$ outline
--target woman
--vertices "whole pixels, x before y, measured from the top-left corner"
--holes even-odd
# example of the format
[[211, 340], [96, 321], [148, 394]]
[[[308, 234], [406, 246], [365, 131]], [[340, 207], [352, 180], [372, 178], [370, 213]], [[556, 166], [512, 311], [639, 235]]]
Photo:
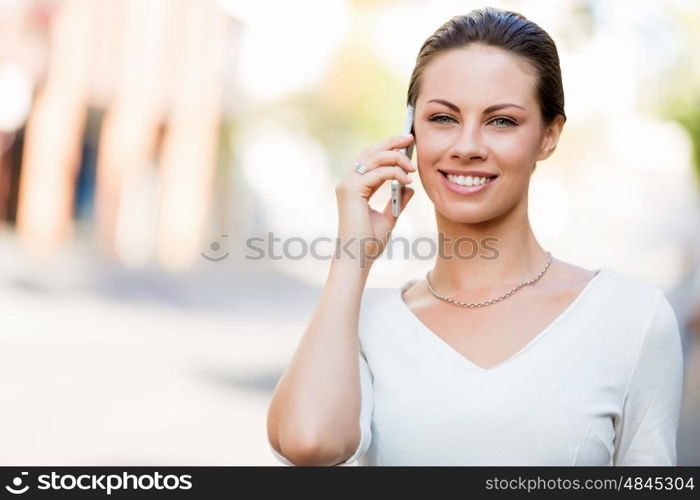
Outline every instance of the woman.
[[[558, 55], [553, 40], [540, 28], [517, 13], [487, 8], [451, 19], [422, 45], [410, 83], [407, 102], [415, 106], [414, 133], [420, 179], [435, 207], [441, 254], [425, 279], [411, 279], [397, 288], [364, 288], [371, 264], [337, 253], [318, 304], [292, 360], [278, 384], [268, 410], [268, 434], [273, 453], [282, 463], [298, 465], [336, 465], [358, 461], [360, 465], [676, 465], [676, 432], [682, 392], [682, 357], [677, 319], [662, 290], [624, 277], [606, 266], [594, 272], [554, 258], [536, 241], [527, 216], [529, 180], [537, 162], [552, 155], [566, 119]], [[367, 206], [370, 197], [382, 183], [393, 178], [407, 184], [416, 165], [397, 150], [410, 144], [414, 136], [390, 138], [364, 150], [355, 168], [335, 187], [339, 208], [339, 238], [358, 254], [379, 255], [396, 223], [389, 204], [381, 214]], [[402, 210], [414, 192], [407, 188]]]

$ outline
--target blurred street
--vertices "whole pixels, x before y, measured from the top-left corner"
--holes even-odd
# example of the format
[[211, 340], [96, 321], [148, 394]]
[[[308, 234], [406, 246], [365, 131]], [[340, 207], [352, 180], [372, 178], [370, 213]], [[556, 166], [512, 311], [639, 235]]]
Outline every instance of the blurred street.
[[[9, 465], [280, 465], [269, 452], [265, 427], [267, 402], [302, 333], [320, 290], [268, 269], [240, 268], [224, 262], [203, 266], [181, 277], [107, 267], [77, 247], [45, 268], [28, 265], [11, 238], [2, 238], [0, 289], [3, 323], [0, 335], [0, 398], [5, 406], [0, 434], [0, 464]], [[695, 341], [690, 356], [679, 442], [679, 465], [700, 464], [700, 342]]]
[[223, 262], [181, 278], [101, 267], [80, 250], [44, 269], [28, 266], [7, 239], [3, 239], [0, 296], [3, 320], [0, 335], [0, 397], [4, 406], [0, 436], [0, 462], [4, 465], [114, 465], [278, 465], [268, 450], [265, 425], [267, 404], [275, 384], [302, 332], [315, 290], [271, 272], [227, 268]]

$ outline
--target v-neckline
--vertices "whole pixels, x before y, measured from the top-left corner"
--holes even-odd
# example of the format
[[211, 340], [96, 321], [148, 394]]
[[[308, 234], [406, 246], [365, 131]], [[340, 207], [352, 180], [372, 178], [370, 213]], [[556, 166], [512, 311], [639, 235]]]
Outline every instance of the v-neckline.
[[412, 280], [394, 290], [394, 294], [398, 301], [400, 307], [421, 332], [425, 333], [430, 338], [449, 353], [468, 365], [483, 373], [490, 373], [508, 364], [513, 360], [525, 352], [540, 339], [548, 333], [567, 316], [590, 291], [600, 279], [607, 271], [606, 267], [602, 265], [569, 305], [552, 321], [542, 330], [529, 341], [528, 343], [506, 359], [491, 367], [487, 368], [476, 363], [459, 351], [429, 328], [418, 318], [403, 299], [402, 295], [404, 290], [411, 284], [418, 280]]

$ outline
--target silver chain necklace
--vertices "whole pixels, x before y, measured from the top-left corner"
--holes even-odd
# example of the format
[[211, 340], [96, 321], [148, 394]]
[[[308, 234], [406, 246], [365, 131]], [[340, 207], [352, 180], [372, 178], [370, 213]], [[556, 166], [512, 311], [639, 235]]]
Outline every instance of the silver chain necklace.
[[430, 271], [427, 272], [425, 280], [430, 292], [437, 298], [458, 306], [472, 308], [481, 307], [501, 301], [510, 296], [524, 286], [536, 282], [546, 271], [551, 263], [552, 259], [551, 253], [547, 251], [548, 259], [547, 264], [534, 279], [521, 283], [507, 293], [495, 299], [491, 299], [487, 301], [478, 303], [466, 303], [438, 294], [433, 288], [430, 282], [429, 275], [430, 277]]

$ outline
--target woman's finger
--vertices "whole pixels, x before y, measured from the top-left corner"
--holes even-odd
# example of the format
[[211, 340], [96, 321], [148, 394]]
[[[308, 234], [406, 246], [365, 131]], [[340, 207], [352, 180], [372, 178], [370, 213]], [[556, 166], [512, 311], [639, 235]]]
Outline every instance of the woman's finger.
[[401, 167], [397, 166], [381, 166], [373, 169], [360, 177], [359, 182], [368, 186], [378, 187], [387, 180], [392, 179], [396, 179], [404, 184], [408, 184], [412, 182], [412, 179], [405, 173]]
[[375, 193], [384, 182], [391, 179], [395, 179], [405, 185], [413, 181], [399, 166], [382, 166], [371, 170], [364, 174], [355, 173], [351, 178], [346, 178], [336, 186], [336, 193], [344, 197], [348, 194], [353, 193], [359, 193], [361, 197], [367, 200]]
[[408, 172], [416, 171], [416, 166], [412, 160], [404, 153], [397, 151], [378, 151], [359, 161], [370, 170], [382, 165], [393, 166], [398, 165]]
[[406, 147], [412, 142], [414, 138], [412, 134], [406, 135], [400, 135], [394, 136], [369, 146], [364, 151], [369, 153], [382, 150], [388, 150], [397, 149], [402, 147]]

